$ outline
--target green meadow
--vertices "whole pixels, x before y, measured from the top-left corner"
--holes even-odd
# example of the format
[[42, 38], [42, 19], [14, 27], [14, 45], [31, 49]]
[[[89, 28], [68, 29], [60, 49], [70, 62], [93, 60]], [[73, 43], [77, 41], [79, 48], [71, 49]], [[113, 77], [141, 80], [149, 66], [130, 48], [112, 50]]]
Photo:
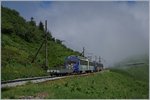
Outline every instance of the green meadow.
[[88, 76], [78, 77], [80, 76], [75, 76], [71, 78], [62, 79], [54, 81], [50, 81], [42, 83], [39, 83], [35, 84], [29, 83], [23, 86], [19, 86], [12, 88], [6, 88], [2, 89], [2, 97], [3, 99], [13, 98], [17, 99], [18, 98], [22, 98], [26, 99], [31, 98], [33, 99], [38, 98], [57, 99], [117, 99], [115, 98], [120, 99], [124, 98], [131, 99], [148, 99], [149, 91], [149, 85], [147, 81], [140, 80], [133, 78], [135, 77], [130, 76], [127, 74], [123, 74], [118, 71], [111, 70], [108, 72], [96, 73]]

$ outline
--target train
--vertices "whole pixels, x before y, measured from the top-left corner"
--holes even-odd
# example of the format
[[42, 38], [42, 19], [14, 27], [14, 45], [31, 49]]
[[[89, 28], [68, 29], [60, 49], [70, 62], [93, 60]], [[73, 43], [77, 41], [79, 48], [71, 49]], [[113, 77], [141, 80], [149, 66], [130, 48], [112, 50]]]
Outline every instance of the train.
[[87, 57], [78, 56], [74, 55], [70, 55], [72, 56], [67, 56], [65, 59], [64, 64], [65, 65], [59, 68], [51, 69], [47, 70], [47, 71], [51, 76], [56, 75], [56, 76], [60, 75], [64, 75], [77, 74], [86, 73], [93, 72], [97, 72], [103, 70], [103, 64], [99, 62], [94, 61], [90, 61]]

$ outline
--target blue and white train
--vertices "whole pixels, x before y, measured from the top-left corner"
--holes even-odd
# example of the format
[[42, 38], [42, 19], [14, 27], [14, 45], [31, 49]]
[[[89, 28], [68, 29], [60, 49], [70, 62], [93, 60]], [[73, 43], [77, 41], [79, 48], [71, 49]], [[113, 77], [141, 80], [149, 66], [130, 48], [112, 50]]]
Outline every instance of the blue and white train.
[[68, 74], [81, 73], [95, 72], [103, 70], [103, 64], [98, 62], [93, 61], [92, 63], [88, 58], [79, 56], [71, 55], [73, 56], [69, 56], [65, 58], [65, 64], [63, 65], [66, 65], [62, 68], [57, 69], [53, 70], [52, 69], [47, 71], [48, 72], [52, 75], [64, 75]]

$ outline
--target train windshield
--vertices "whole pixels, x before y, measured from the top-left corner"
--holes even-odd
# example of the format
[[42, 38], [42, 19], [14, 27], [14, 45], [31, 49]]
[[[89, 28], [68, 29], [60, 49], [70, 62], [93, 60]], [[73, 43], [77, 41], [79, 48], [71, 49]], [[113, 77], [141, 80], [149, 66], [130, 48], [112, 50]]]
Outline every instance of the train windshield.
[[76, 64], [76, 62], [74, 61], [67, 61], [67, 64]]
[[77, 64], [79, 61], [78, 57], [74, 56], [68, 56], [65, 60], [65, 65], [67, 69], [74, 69]]
[[70, 61], [70, 60], [66, 62], [66, 68], [69, 69], [73, 69], [73, 66], [78, 62], [72, 61]]

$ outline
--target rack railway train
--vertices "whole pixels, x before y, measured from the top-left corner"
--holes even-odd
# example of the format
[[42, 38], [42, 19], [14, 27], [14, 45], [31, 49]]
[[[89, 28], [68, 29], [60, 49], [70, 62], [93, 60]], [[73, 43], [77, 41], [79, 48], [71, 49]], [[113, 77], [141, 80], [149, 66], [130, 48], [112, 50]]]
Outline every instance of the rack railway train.
[[51, 76], [56, 75], [56, 76], [61, 75], [76, 74], [86, 73], [93, 72], [97, 72], [103, 70], [103, 64], [99, 62], [93, 61], [93, 62], [88, 59], [89, 58], [78, 56], [72, 55], [67, 57], [66, 56], [64, 66], [60, 68], [50, 69], [52, 70], [47, 70], [47, 71]]

